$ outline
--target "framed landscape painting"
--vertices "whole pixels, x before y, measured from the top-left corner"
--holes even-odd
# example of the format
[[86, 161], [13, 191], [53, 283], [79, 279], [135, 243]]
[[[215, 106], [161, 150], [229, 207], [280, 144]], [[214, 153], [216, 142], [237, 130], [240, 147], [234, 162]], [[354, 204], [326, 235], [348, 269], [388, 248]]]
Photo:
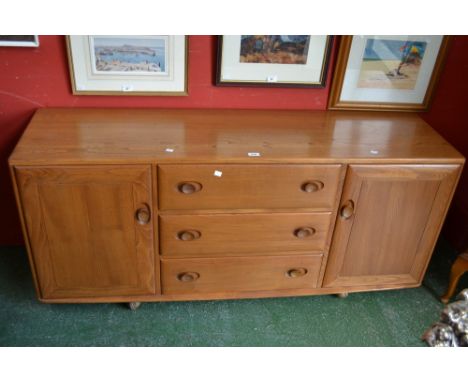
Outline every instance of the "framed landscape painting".
[[185, 36], [98, 36], [93, 36], [68, 36], [67, 41], [72, 86], [74, 94], [157, 95], [187, 95], [187, 40]]
[[218, 37], [218, 61], [216, 79], [216, 85], [239, 86], [303, 87], [324, 87], [331, 44], [331, 37], [327, 36], [293, 35], [227, 35]]
[[433, 90], [439, 76], [445, 56], [449, 39], [445, 36], [404, 36], [396, 35], [394, 36], [344, 36], [342, 39], [332, 86], [329, 103], [329, 109], [388, 110], [411, 111], [420, 111], [427, 110], [432, 96]]

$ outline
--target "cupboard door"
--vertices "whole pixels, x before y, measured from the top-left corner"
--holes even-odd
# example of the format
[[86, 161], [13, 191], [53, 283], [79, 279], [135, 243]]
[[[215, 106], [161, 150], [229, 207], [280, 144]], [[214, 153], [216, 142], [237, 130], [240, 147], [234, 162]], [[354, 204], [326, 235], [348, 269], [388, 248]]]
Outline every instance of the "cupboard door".
[[133, 295], [155, 293], [155, 279], [153, 251], [153, 226], [151, 214], [151, 174], [149, 166], [83, 166], [79, 167], [19, 167], [16, 172], [35, 267], [39, 282], [40, 291], [43, 298], [65, 298]]
[[417, 285], [421, 282], [447, 210], [460, 169], [459, 165], [351, 165], [348, 169], [339, 212], [323, 285], [324, 287], [363, 286], [370, 290], [374, 287]]

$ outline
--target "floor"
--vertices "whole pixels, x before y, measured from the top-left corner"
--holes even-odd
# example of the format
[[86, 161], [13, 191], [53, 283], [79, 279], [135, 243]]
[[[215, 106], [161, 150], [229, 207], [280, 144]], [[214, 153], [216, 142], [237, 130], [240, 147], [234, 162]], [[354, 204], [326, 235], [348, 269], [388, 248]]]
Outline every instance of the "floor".
[[[351, 294], [345, 299], [329, 296], [223, 301], [171, 303], [145, 303], [136, 311], [130, 311], [124, 304], [87, 304], [53, 305], [40, 303], [36, 300], [29, 268], [23, 247], [0, 247], [0, 346], [425, 346], [419, 337], [433, 322], [437, 321], [442, 306], [437, 297], [444, 291], [449, 267], [456, 255], [442, 238], [438, 244], [422, 287], [404, 290]], [[468, 286], [466, 274], [460, 282], [460, 288]]]

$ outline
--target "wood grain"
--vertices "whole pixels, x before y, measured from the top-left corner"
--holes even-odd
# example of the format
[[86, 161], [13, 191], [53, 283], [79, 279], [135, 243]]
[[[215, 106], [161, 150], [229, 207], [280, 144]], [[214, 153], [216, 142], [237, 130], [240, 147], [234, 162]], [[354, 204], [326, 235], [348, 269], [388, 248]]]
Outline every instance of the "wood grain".
[[32, 244], [32, 254], [39, 276], [40, 289], [44, 298], [74, 297], [93, 296], [97, 295], [104, 296], [119, 294], [126, 295], [155, 292], [152, 223], [140, 224], [134, 219], [135, 211], [143, 205], [151, 205], [150, 166], [104, 167], [96, 166], [92, 168], [83, 167], [56, 168], [52, 167], [32, 168], [23, 167], [17, 169], [17, 173], [22, 203], [27, 206], [25, 213], [29, 237]]
[[30, 267], [32, 274], [36, 295], [40, 299], [42, 295], [40, 287], [39, 280], [37, 273], [37, 268], [32, 255], [32, 250], [31, 243], [27, 228], [27, 223], [26, 223], [24, 207], [20, 197], [19, 188], [15, 167], [10, 166], [10, 174], [14, 190], [15, 197], [16, 203], [18, 210], [24, 239], [28, 257]]
[[[463, 157], [418, 116], [406, 113], [376, 113], [331, 111], [327, 112], [289, 111], [223, 110], [88, 109], [67, 108], [38, 109], [10, 158], [11, 165], [30, 164], [75, 164], [92, 163], [96, 164], [115, 163], [127, 164], [144, 163], [260, 163], [340, 163], [348, 162], [389, 163], [401, 162], [412, 163], [463, 163]], [[259, 152], [261, 157], [248, 157], [248, 152]], [[372, 154], [370, 150], [377, 150], [379, 154]]]
[[[332, 209], [340, 178], [340, 165], [230, 165], [219, 164], [215, 165], [159, 165], [159, 205], [161, 210], [199, 209], [238, 209], [261, 208], [320, 208], [328, 210]], [[200, 189], [191, 193], [185, 193], [179, 189], [181, 185], [192, 183], [200, 184]]]
[[[219, 292], [254, 291], [311, 288], [316, 288], [322, 259], [321, 255], [297, 255], [293, 256], [256, 257], [216, 258], [176, 259], [162, 259], [162, 286], [163, 294], [181, 294]], [[193, 281], [181, 281], [179, 275], [187, 272], [199, 273], [199, 278]], [[294, 277], [294, 270], [301, 270], [303, 275]]]
[[[306, 295], [415, 287], [420, 285], [455, 188], [464, 158], [416, 115], [396, 113], [190, 110], [41, 109], [37, 112], [10, 158], [10, 163], [33, 275], [40, 300], [46, 302], [168, 301]], [[260, 157], [248, 157], [248, 152], [258, 152]], [[180, 192], [180, 183], [191, 183]], [[222, 173], [221, 177], [214, 176], [215, 169]]]
[[354, 214], [348, 218], [338, 217], [324, 282], [324, 287], [399, 283], [406, 282], [410, 284], [420, 282], [437, 236], [460, 169], [458, 165], [430, 166], [406, 166], [350, 165], [342, 196], [342, 206], [350, 201], [354, 201]]
[[157, 167], [158, 166], [151, 166], [152, 182], [152, 209], [153, 217], [152, 221], [153, 231], [153, 241], [154, 263], [155, 285], [155, 294], [161, 294], [160, 271], [159, 243], [159, 223], [158, 214], [159, 214], [157, 201], [158, 197]]
[[150, 302], [191, 301], [217, 300], [226, 299], [241, 299], [264, 298], [301, 296], [309, 296], [333, 294], [378, 291], [413, 288], [419, 287], [421, 284], [415, 283], [411, 284], [405, 283], [400, 284], [365, 285], [325, 288], [304, 288], [292, 289], [253, 291], [218, 292], [171, 294], [151, 295], [123, 296], [119, 295], [104, 297], [97, 296], [95, 297], [79, 297], [46, 299], [40, 298], [39, 300], [45, 303], [90, 303], [129, 302], [133, 301]]
[[[199, 256], [207, 254], [218, 254], [222, 256], [234, 253], [249, 253], [262, 254], [274, 252], [295, 251], [320, 251], [324, 249], [331, 222], [331, 213], [281, 213], [259, 214], [234, 214], [200, 215], [160, 215], [160, 243], [162, 255], [183, 256]], [[200, 232], [199, 238], [184, 241], [178, 237], [180, 233], [192, 230]], [[305, 237], [296, 237], [296, 231], [302, 228], [311, 228], [314, 232]]]

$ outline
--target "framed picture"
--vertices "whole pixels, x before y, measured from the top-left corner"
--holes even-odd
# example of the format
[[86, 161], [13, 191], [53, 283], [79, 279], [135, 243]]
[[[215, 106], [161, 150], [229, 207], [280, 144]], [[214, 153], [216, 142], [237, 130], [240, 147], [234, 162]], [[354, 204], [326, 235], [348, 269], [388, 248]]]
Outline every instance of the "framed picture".
[[218, 47], [216, 85], [238, 86], [302, 87], [324, 87], [326, 76], [332, 39], [330, 36], [291, 35], [226, 35], [218, 37]]
[[84, 95], [187, 95], [187, 36], [156, 35], [152, 36], [128, 36], [91, 35], [87, 36], [67, 36], [68, 55], [73, 94]]
[[343, 36], [341, 43], [329, 101], [329, 109], [384, 110], [407, 111], [422, 111], [427, 110], [444, 61], [449, 40], [448, 36], [384, 35], [365, 35], [361, 36]]
[[39, 47], [39, 40], [38, 35], [0, 35], [0, 46], [19, 47]]

